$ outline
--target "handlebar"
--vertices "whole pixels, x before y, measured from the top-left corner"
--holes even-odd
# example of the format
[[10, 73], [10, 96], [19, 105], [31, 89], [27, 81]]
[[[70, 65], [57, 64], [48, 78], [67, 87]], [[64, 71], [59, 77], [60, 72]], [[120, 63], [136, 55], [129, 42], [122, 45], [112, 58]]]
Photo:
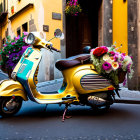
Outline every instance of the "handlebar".
[[50, 45], [46, 44], [46, 45], [48, 49], [53, 50], [57, 52], [61, 52], [61, 51], [51, 46], [53, 45], [51, 43]]

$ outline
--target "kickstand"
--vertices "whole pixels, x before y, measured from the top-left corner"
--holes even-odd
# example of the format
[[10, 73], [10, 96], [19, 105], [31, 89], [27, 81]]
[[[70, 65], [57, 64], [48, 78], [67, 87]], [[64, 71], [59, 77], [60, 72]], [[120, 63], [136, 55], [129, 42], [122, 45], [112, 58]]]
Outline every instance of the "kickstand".
[[68, 119], [72, 117], [70, 116], [66, 116], [66, 113], [68, 109], [69, 104], [66, 104], [65, 108], [62, 119], [62, 122], [64, 122], [65, 118]]
[[45, 113], [48, 105], [49, 104], [46, 104], [44, 110]]

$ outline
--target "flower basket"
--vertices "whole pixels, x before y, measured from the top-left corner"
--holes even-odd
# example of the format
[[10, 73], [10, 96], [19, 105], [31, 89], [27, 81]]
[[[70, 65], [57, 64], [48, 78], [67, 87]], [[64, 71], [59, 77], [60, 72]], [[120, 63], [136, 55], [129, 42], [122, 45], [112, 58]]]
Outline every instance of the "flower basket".
[[96, 70], [100, 75], [102, 75], [111, 81], [111, 82], [114, 86], [118, 87], [119, 83], [123, 83], [124, 86], [126, 82], [126, 74], [128, 73], [129, 78], [131, 78], [133, 74], [132, 64], [133, 64], [131, 57], [125, 54], [126, 53], [120, 53], [116, 51], [118, 50], [115, 45], [114, 45], [110, 47], [103, 46], [99, 47], [95, 47], [97, 48], [91, 50], [91, 59]]
[[125, 79], [127, 72], [122, 70], [121, 69], [118, 73], [118, 77], [119, 83], [123, 83]]

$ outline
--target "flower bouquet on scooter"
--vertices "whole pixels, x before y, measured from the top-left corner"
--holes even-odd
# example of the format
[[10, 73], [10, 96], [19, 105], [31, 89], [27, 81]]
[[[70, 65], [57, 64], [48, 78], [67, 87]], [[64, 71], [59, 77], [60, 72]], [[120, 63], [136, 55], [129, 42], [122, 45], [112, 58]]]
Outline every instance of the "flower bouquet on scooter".
[[96, 47], [96, 48], [91, 50], [91, 58], [92, 62], [95, 67], [96, 71], [101, 75], [102, 75], [111, 81], [114, 86], [118, 86], [120, 84], [118, 83], [123, 83], [124, 86], [126, 82], [126, 74], [128, 73], [129, 78], [132, 78], [133, 72], [132, 66], [133, 62], [130, 56], [126, 55], [125, 53], [121, 53], [117, 52], [118, 48], [117, 49], [115, 45], [110, 46], [112, 47], [100, 46], [102, 47]]

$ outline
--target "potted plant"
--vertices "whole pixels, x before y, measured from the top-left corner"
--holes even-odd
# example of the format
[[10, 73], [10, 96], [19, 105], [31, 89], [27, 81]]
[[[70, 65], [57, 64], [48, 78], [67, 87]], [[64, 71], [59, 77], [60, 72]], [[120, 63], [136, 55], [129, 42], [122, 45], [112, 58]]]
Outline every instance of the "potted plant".
[[82, 12], [82, 10], [80, 6], [80, 4], [78, 4], [78, 0], [69, 0], [66, 5], [65, 12], [67, 15], [77, 16], [78, 14], [78, 13]]
[[28, 33], [27, 32], [23, 32], [23, 34], [20, 38], [20, 36], [16, 37], [13, 39], [12, 40], [10, 36], [7, 37], [7, 40], [5, 44], [3, 44], [3, 47], [1, 51], [0, 52], [2, 60], [1, 60], [0, 64], [2, 71], [8, 74], [9, 76], [10, 77], [11, 77], [11, 73], [20, 59], [22, 55], [26, 49], [26, 48], [30, 46], [26, 44], [25, 41], [25, 37], [26, 37]]

